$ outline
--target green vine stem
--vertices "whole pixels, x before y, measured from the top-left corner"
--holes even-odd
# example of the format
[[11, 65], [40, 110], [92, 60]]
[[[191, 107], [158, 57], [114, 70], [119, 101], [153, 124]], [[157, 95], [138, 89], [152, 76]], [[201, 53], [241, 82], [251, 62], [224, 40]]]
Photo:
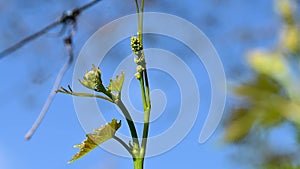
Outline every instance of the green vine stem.
[[123, 100], [116, 100], [115, 103], [120, 109], [125, 117], [126, 120], [130, 129], [131, 134], [134, 144], [138, 146], [139, 148], [139, 142], [137, 133], [135, 125], [130, 114], [122, 101]]
[[133, 158], [134, 156], [131, 149], [123, 140], [116, 136], [113, 136], [113, 140], [114, 139], [122, 145], [129, 153], [130, 154], [131, 154]]
[[138, 158], [134, 160], [134, 169], [143, 169], [144, 158]]
[[[144, 122], [142, 140], [141, 147], [139, 151], [139, 155], [138, 158], [134, 159], [134, 169], [143, 169], [147, 143], [148, 136], [149, 130], [149, 123], [151, 107], [150, 92], [148, 78], [146, 66], [146, 64], [145, 63], [143, 69], [141, 72], [137, 72], [140, 74], [137, 76], [140, 83], [141, 92], [144, 111]], [[137, 32], [138, 39], [141, 44], [142, 47], [143, 45], [143, 24], [144, 4], [144, 0], [141, 0], [141, 4], [140, 9], [137, 0], [135, 0], [136, 4], [138, 19], [138, 34]], [[145, 59], [145, 55], [143, 50], [142, 49], [138, 55], [137, 55], [139, 59]]]

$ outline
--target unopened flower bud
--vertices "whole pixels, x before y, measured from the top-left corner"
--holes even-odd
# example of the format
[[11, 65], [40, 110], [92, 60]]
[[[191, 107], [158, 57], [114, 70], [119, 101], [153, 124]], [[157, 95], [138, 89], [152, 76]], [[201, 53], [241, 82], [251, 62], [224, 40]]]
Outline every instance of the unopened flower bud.
[[131, 38], [131, 47], [133, 52], [134, 52], [137, 56], [142, 49], [143, 51], [143, 45], [142, 44], [137, 37], [133, 36]]

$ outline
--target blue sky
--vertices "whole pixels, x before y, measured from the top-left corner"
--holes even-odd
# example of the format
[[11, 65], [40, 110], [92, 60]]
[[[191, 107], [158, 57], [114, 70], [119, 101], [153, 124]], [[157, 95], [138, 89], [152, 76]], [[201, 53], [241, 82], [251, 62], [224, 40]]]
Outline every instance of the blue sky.
[[[89, 169], [112, 168], [132, 168], [131, 159], [119, 157], [106, 152], [98, 148], [86, 156], [70, 165], [66, 163], [77, 150], [71, 147], [75, 144], [80, 143], [84, 138], [85, 133], [80, 124], [75, 113], [71, 96], [58, 94], [40, 127], [30, 141], [25, 141], [23, 137], [34, 121], [43, 105], [55, 79], [56, 75], [67, 56], [61, 37], [53, 36], [60, 29], [56, 29], [50, 33], [32, 42], [5, 58], [0, 60], [0, 73], [1, 77], [0, 92], [0, 169], [36, 169], [40, 168], [49, 169], [57, 168], [64, 169], [82, 168]], [[146, 11], [163, 12], [179, 16], [193, 23], [208, 36], [217, 50], [223, 63], [228, 81], [243, 80], [239, 75], [237, 79], [235, 72], [246, 71], [244, 58], [247, 51], [256, 47], [272, 47], [278, 37], [279, 21], [273, 5], [273, 1], [267, 1], [255, 0], [251, 1], [241, 0], [213, 0], [159, 1], [153, 0], [146, 3]], [[198, 144], [198, 138], [209, 106], [210, 90], [207, 73], [200, 61], [185, 55], [191, 55], [173, 46], [180, 45], [169, 39], [161, 39], [162, 43], [153, 44], [149, 43], [150, 46], [171, 50], [187, 63], [196, 75], [202, 99], [197, 119], [191, 131], [183, 141], [171, 150], [158, 156], [147, 159], [144, 168], [202, 168], [211, 168], [216, 169], [233, 168], [237, 166], [231, 159], [233, 148], [222, 143], [222, 130], [221, 126], [205, 144]], [[59, 17], [62, 11], [84, 4], [88, 0], [60, 1], [55, 0], [45, 1], [31, 1], [14, 0], [8, 1], [0, 0], [0, 50], [4, 49], [24, 37], [36, 31]], [[74, 38], [75, 52], [78, 53], [85, 42], [98, 28], [119, 17], [135, 12], [134, 1], [117, 0], [113, 1], [104, 0], [85, 12], [79, 17], [78, 26], [78, 31]], [[166, 128], [171, 124], [174, 114], [169, 113], [177, 109], [178, 100], [172, 97], [178, 95], [176, 86], [166, 92], [168, 100], [165, 115], [158, 122], [153, 124], [151, 135], [157, 134], [160, 129]], [[167, 90], [175, 81], [167, 75], [153, 70], [150, 74], [152, 88]], [[111, 55], [119, 57], [107, 59], [107, 63], [100, 68], [108, 73], [102, 78], [107, 80], [114, 73], [109, 69], [116, 66], [123, 56], [121, 51]], [[72, 81], [72, 67], [65, 76], [61, 84], [65, 86]], [[126, 133], [127, 127], [124, 122], [121, 131]], [[246, 164], [237, 168], [247, 168]], [[133, 102], [137, 107], [140, 102]], [[160, 82], [159, 78], [163, 78], [164, 82]], [[136, 92], [129, 94], [134, 97]], [[134, 92], [135, 83], [132, 87]]]

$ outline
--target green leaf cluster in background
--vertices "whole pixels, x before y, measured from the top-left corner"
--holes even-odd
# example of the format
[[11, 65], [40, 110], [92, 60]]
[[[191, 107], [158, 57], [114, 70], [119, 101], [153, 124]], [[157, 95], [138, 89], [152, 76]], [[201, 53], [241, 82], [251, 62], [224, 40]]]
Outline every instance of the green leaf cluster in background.
[[[247, 158], [250, 159], [259, 156], [258, 162], [253, 163], [254, 168], [271, 169], [299, 169], [300, 167], [300, 90], [300, 37], [299, 16], [298, 12], [300, 8], [296, 6], [296, 2], [292, 0], [278, 0], [277, 3], [278, 10], [283, 19], [283, 24], [280, 39], [276, 48], [270, 50], [254, 49], [248, 53], [248, 62], [254, 73], [254, 77], [250, 80], [233, 87], [233, 91], [237, 98], [238, 103], [231, 107], [230, 114], [225, 123], [225, 133], [224, 138], [227, 143], [256, 150], [253, 154], [247, 154]], [[297, 145], [294, 150], [287, 150], [283, 151], [278, 147], [259, 148], [260, 144], [269, 145], [268, 138], [270, 132], [274, 129], [282, 126], [286, 123], [293, 128], [295, 132]], [[283, 136], [279, 140], [285, 137]]]

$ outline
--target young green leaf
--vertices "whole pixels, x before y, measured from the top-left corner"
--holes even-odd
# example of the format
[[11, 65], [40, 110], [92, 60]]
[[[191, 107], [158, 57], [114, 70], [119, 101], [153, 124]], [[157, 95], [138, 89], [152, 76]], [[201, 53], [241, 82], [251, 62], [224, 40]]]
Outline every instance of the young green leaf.
[[112, 122], [105, 125], [98, 129], [94, 130], [94, 133], [85, 135], [88, 137], [80, 144], [75, 145], [74, 148], [78, 148], [81, 150], [73, 156], [73, 158], [67, 163], [69, 164], [82, 157], [91, 151], [99, 145], [112, 138], [115, 136], [115, 132], [119, 129], [121, 125], [121, 121], [119, 122], [118, 123], [116, 119], [113, 119]]
[[101, 73], [100, 69], [95, 67], [95, 65], [92, 65], [92, 69], [88, 72], [87, 71], [83, 77], [83, 80], [79, 80], [80, 83], [84, 86], [92, 90], [99, 92], [106, 92], [106, 91], [102, 83], [101, 74]]
[[124, 80], [124, 72], [123, 72], [119, 75], [121, 76], [116, 76], [116, 79], [115, 80], [111, 79], [110, 78], [110, 83], [107, 88], [108, 88], [109, 91], [117, 93], [115, 94], [114, 94], [117, 100], [119, 98], [122, 88]]

